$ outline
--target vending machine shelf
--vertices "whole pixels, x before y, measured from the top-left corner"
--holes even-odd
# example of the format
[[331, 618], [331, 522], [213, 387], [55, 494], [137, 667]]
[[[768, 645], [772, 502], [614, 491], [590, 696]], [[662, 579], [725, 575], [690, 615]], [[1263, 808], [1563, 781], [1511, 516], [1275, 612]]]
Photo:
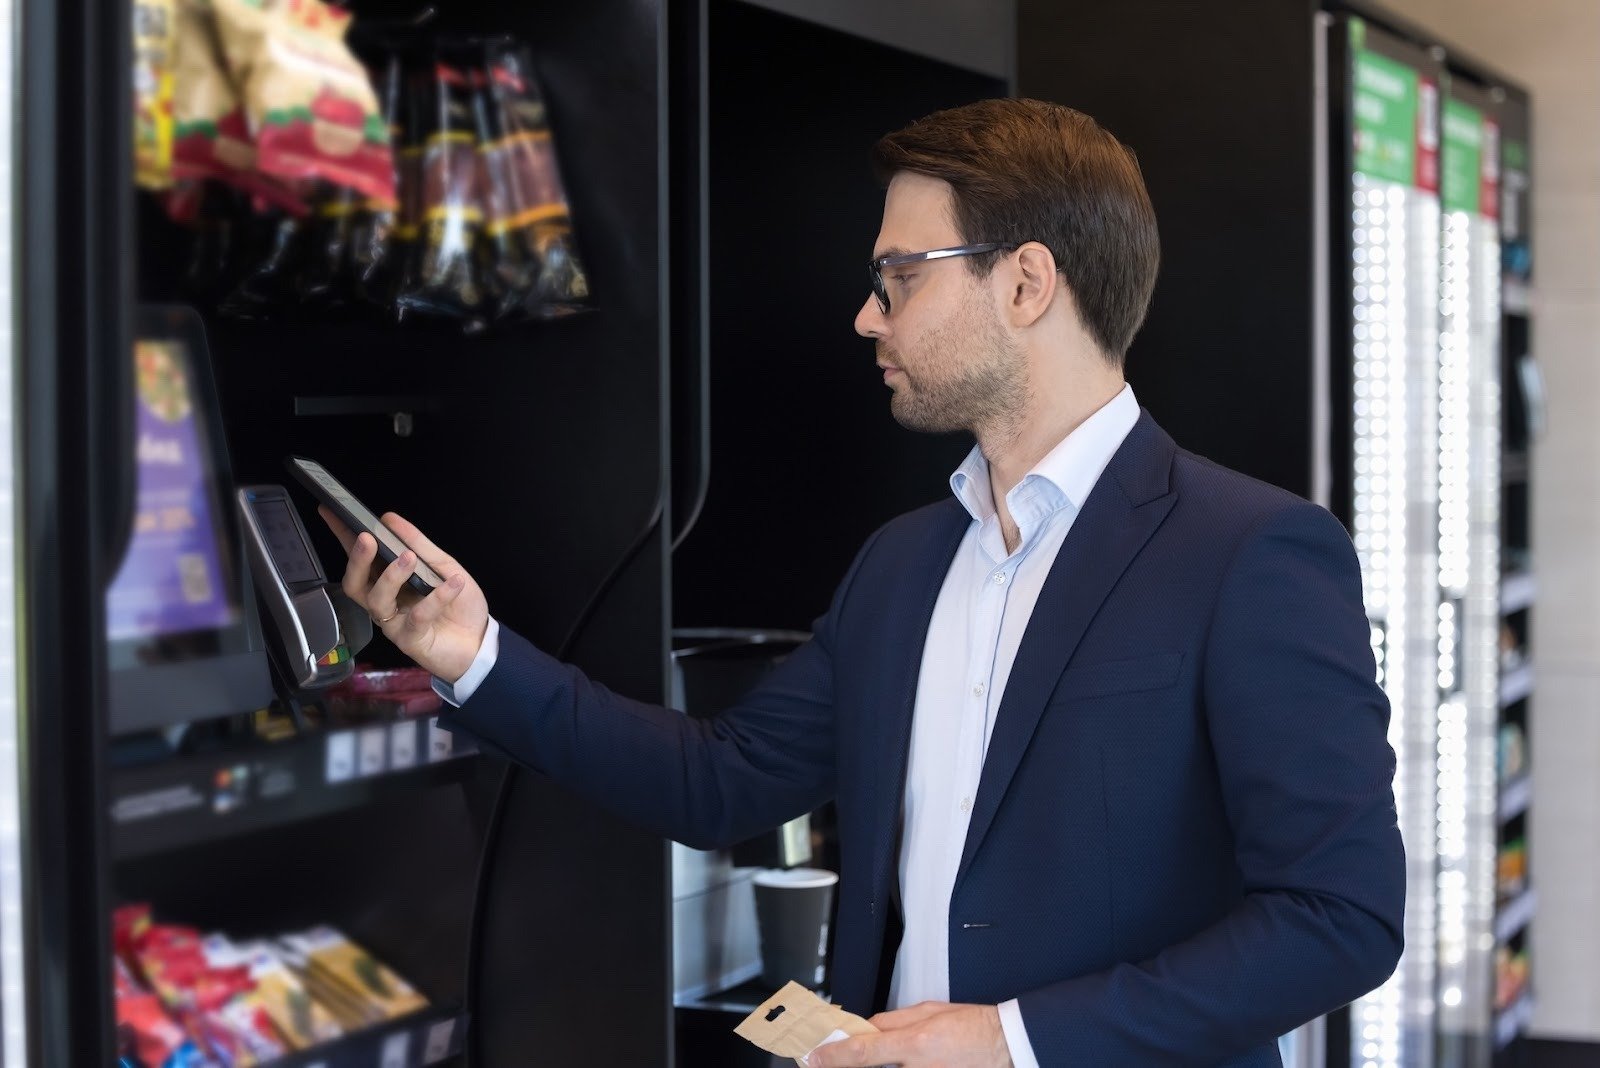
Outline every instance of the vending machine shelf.
[[113, 860], [122, 861], [300, 821], [461, 780], [471, 772], [473, 749], [429, 718], [404, 720], [314, 733], [280, 743], [207, 753], [115, 770], [111, 775], [110, 822]]
[[462, 1052], [466, 1020], [458, 1008], [435, 1007], [345, 1037], [339, 1040], [272, 1061], [271, 1068], [422, 1068], [443, 1063]]

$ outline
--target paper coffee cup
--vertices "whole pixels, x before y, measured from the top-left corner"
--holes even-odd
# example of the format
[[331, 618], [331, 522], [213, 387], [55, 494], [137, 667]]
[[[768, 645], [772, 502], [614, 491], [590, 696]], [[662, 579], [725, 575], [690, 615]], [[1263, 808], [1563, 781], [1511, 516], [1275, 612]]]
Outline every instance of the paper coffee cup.
[[752, 879], [761, 947], [763, 981], [774, 989], [792, 980], [812, 989], [821, 989], [825, 984], [830, 911], [838, 877], [836, 873], [819, 869], [762, 870]]

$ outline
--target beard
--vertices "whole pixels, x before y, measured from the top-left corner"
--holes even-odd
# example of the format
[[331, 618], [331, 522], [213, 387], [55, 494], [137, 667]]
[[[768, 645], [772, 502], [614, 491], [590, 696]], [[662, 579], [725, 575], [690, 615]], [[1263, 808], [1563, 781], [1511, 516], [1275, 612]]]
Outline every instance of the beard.
[[877, 348], [880, 359], [901, 369], [903, 378], [893, 392], [891, 410], [895, 420], [908, 430], [930, 433], [1000, 431], [1022, 418], [1028, 395], [1023, 351], [1001, 329], [993, 309], [974, 300], [926, 335], [914, 349], [902, 351], [880, 343]]

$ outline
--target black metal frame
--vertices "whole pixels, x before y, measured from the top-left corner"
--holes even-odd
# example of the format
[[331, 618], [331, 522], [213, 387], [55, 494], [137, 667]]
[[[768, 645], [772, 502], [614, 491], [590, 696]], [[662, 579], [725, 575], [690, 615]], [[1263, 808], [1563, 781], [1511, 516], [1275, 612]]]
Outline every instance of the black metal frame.
[[121, 554], [131, 520], [132, 458], [119, 444], [132, 419], [131, 363], [126, 348], [129, 298], [131, 163], [122, 146], [130, 144], [125, 76], [130, 43], [128, 6], [115, 4], [105, 19], [80, 0], [26, 4], [21, 19], [19, 120], [21, 157], [18, 272], [19, 350], [21, 548], [19, 560], [20, 714], [24, 732], [24, 925], [28, 934], [29, 1056], [36, 1064], [106, 1064], [112, 1058], [103, 759], [107, 730], [103, 592]]

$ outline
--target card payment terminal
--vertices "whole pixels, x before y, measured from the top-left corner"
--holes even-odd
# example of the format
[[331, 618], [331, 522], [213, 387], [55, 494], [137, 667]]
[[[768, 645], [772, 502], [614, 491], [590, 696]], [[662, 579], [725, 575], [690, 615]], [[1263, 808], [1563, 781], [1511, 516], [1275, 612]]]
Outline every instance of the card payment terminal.
[[275, 666], [290, 689], [313, 690], [330, 686], [353, 674], [355, 652], [370, 639], [370, 624], [360, 629], [353, 624], [365, 621], [365, 612], [340, 612], [340, 606], [351, 604], [337, 587], [330, 586], [287, 491], [277, 484], [241, 487], [236, 494], [243, 532], [257, 593], [269, 616], [268, 643]]

